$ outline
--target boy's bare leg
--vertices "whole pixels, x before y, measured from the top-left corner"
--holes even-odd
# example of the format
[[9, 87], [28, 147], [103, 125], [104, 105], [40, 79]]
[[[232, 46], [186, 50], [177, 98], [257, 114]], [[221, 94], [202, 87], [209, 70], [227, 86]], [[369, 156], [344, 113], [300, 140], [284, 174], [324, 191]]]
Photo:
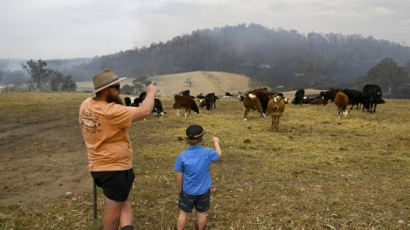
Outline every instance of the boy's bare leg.
[[197, 220], [198, 228], [199, 230], [203, 230], [205, 228], [206, 224], [207, 213], [205, 212], [202, 213], [198, 212], [197, 213]]
[[183, 211], [181, 209], [177, 220], [177, 229], [179, 230], [183, 230], [185, 226], [189, 213], [186, 213]]

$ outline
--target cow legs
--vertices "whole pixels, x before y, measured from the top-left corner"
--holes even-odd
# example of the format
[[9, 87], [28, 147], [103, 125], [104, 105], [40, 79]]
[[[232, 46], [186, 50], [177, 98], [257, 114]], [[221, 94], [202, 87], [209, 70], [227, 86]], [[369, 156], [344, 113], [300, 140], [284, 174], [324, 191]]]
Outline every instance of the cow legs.
[[274, 119], [275, 121], [274, 115], [271, 115], [271, 128], [273, 131], [274, 127], [274, 122], [275, 124]]
[[278, 130], [278, 127], [280, 115], [275, 115], [275, 129]]
[[249, 109], [245, 108], [244, 117], [244, 121], [247, 121], [247, 116], [249, 112]]
[[180, 114], [179, 109], [176, 109], [176, 114], [179, 118]]
[[271, 125], [272, 130], [278, 130], [278, 127], [280, 115], [276, 115], [272, 114], [271, 117], [272, 118]]
[[371, 113], [373, 113], [374, 108], [374, 104], [372, 101], [369, 105], [369, 107], [368, 111]]

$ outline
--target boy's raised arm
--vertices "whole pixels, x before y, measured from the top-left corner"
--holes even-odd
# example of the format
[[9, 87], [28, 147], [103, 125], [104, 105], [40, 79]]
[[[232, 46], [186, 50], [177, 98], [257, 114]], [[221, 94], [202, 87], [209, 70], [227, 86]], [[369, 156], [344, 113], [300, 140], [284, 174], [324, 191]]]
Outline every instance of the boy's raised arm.
[[223, 154], [222, 153], [221, 149], [219, 145], [219, 138], [217, 137], [213, 137], [212, 142], [213, 140], [214, 147], [216, 152], [218, 153], [219, 157]]

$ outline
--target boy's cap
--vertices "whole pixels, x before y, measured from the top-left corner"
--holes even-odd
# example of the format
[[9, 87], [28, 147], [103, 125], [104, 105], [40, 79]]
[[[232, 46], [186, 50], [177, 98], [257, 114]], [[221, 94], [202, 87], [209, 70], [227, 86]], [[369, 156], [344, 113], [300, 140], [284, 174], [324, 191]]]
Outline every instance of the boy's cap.
[[192, 124], [194, 125], [190, 125], [186, 130], [186, 135], [187, 135], [189, 139], [197, 139], [201, 137], [205, 134], [205, 132], [201, 126], [196, 124]]

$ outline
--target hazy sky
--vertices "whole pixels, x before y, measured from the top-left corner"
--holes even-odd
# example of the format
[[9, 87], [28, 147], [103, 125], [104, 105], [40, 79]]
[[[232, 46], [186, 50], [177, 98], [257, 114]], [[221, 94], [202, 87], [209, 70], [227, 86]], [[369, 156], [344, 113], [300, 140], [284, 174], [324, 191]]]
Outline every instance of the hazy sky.
[[0, 0], [0, 58], [29, 58], [38, 59], [91, 57], [109, 54], [137, 47], [148, 46], [153, 42], [166, 41], [178, 35], [190, 34], [193, 30], [218, 27], [229, 25], [256, 23], [269, 28], [281, 28], [288, 30], [294, 29], [301, 33], [317, 32], [324, 33], [360, 34], [365, 37], [372, 36], [377, 39], [385, 39], [410, 46], [410, 0], [265, 0], [79, 0]]

